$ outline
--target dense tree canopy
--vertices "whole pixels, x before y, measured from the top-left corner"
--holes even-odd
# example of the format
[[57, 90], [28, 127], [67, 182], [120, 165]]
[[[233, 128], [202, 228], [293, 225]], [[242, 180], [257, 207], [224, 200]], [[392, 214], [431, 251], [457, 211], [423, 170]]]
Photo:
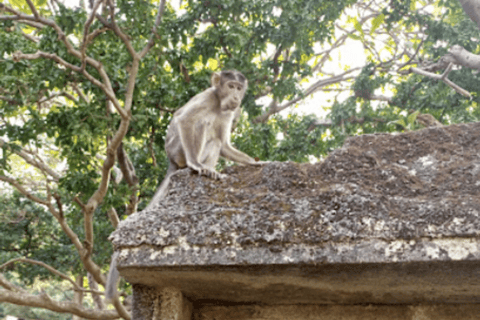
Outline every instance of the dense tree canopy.
[[[21, 315], [25, 318], [64, 319], [74, 316], [99, 319], [130, 318], [120, 302], [115, 300], [115, 309], [105, 306], [101, 296], [112, 248], [107, 238], [120, 219], [145, 207], [165, 173], [167, 163], [164, 148], [166, 129], [174, 111], [208, 86], [211, 73], [223, 69], [238, 69], [248, 78], [249, 88], [243, 103], [243, 114], [231, 138], [238, 149], [263, 160], [292, 161], [302, 162], [325, 157], [349, 136], [367, 133], [413, 130], [421, 126], [419, 114], [430, 114], [444, 124], [476, 121], [480, 118], [479, 99], [478, 27], [461, 10], [472, 1], [465, 0], [268, 0], [208, 0], [202, 1], [112, 0], [78, 1], [75, 7], [58, 0], [7, 0], [0, 3], [0, 254], [0, 303], [0, 315]], [[360, 65], [338, 62], [338, 57], [361, 44]], [[295, 112], [297, 106], [313, 95], [318, 101], [311, 115]], [[126, 295], [131, 289], [123, 283]]]

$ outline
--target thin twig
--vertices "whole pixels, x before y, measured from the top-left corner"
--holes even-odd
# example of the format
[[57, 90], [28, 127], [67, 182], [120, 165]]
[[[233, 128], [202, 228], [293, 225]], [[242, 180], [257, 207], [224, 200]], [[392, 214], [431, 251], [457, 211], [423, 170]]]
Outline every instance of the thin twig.
[[104, 292], [100, 291], [92, 290], [88, 290], [81, 287], [73, 280], [71, 278], [52, 267], [40, 261], [26, 258], [15, 258], [1, 265], [0, 266], [0, 270], [4, 268], [17, 262], [21, 262], [28, 263], [41, 266], [46, 269], [52, 273], [69, 282], [74, 286], [74, 290], [79, 291], [90, 293], [100, 294], [104, 294]]
[[458, 93], [462, 95], [471, 99], [472, 97], [470, 93], [456, 84], [451, 81], [447, 78], [445, 73], [441, 75], [436, 74], [428, 72], [424, 70], [418, 68], [412, 67], [410, 70], [415, 73], [421, 75], [437, 80], [441, 80], [442, 81], [453, 89]]

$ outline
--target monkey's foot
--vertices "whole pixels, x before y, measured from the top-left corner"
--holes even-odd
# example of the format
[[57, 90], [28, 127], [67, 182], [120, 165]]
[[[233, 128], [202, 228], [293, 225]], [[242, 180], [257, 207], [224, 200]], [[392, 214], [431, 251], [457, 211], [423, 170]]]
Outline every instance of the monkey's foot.
[[224, 174], [222, 174], [214, 170], [207, 168], [197, 168], [199, 167], [193, 168], [191, 167], [192, 170], [202, 176], [205, 176], [212, 179], [217, 180], [223, 179], [227, 176]]
[[202, 168], [199, 172], [200, 175], [203, 175], [215, 180], [218, 180], [223, 179], [227, 176], [225, 175], [210, 169]]

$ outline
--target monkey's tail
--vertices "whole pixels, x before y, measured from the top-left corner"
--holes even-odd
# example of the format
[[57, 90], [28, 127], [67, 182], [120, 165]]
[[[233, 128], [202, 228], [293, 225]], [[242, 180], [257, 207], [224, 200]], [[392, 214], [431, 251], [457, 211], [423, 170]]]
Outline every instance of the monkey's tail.
[[107, 281], [105, 289], [105, 297], [106, 301], [111, 303], [114, 300], [118, 294], [117, 290], [117, 286], [119, 279], [119, 272], [117, 268], [117, 259], [119, 254], [118, 252], [114, 252], [111, 259], [110, 269], [107, 277]]
[[161, 201], [166, 195], [170, 180], [172, 174], [178, 170], [177, 166], [174, 162], [170, 161], [168, 169], [166, 174], [162, 182], [158, 188], [155, 194], [145, 209], [145, 210], [149, 210], [151, 209]]

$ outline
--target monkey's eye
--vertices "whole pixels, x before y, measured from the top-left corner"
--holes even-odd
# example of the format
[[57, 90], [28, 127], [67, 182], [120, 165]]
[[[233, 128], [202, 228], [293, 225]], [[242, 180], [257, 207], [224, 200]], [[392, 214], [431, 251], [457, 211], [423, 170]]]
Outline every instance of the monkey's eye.
[[234, 89], [234, 85], [233, 84], [229, 84], [228, 86], [230, 89]]

